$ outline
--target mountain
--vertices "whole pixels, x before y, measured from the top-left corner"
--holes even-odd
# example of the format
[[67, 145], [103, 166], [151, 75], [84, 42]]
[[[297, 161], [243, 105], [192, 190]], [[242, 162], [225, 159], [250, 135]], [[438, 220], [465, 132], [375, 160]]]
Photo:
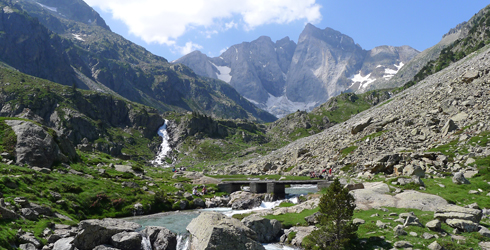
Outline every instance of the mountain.
[[183, 64], [191, 68], [197, 74], [225, 81], [235, 88], [238, 92], [261, 108], [270, 112], [278, 117], [282, 117], [298, 110], [310, 110], [345, 91], [363, 92], [369, 85], [387, 81], [405, 64], [420, 52], [408, 46], [397, 47], [387, 46], [380, 46], [368, 51], [364, 50], [349, 37], [330, 28], [320, 29], [308, 23], [300, 36], [296, 45], [289, 37], [273, 42], [269, 37], [263, 36], [251, 42], [245, 42], [231, 47], [218, 57], [210, 58], [198, 51], [193, 52], [173, 62]]
[[2, 10], [1, 27], [3, 32], [0, 38], [0, 60], [22, 72], [66, 85], [108, 93], [157, 108], [161, 112], [170, 110], [183, 111], [194, 111], [216, 117], [233, 118], [240, 118], [261, 121], [274, 121], [276, 117], [259, 109], [238, 94], [232, 87], [219, 81], [199, 77], [187, 67], [169, 64], [166, 59], [154, 55], [111, 31], [104, 21], [94, 10], [81, 0], [64, 1], [60, 0], [23, 0], [15, 2], [0, 0]]

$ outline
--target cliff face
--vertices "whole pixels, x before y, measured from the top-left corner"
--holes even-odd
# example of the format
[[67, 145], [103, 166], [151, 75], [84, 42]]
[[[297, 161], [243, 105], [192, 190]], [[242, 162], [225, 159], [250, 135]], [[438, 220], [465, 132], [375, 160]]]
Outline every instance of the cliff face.
[[185, 64], [200, 75], [222, 80], [230, 84], [241, 94], [261, 108], [270, 112], [278, 117], [282, 117], [298, 110], [310, 110], [345, 91], [358, 92], [363, 92], [370, 87], [391, 79], [403, 65], [407, 63], [419, 52], [408, 46], [397, 47], [389, 46], [381, 46], [369, 51], [364, 50], [348, 36], [330, 28], [320, 29], [308, 23], [300, 36], [297, 44], [287, 37], [273, 43], [269, 37], [261, 37], [251, 42], [246, 42], [232, 46], [219, 57], [210, 58], [197, 51], [189, 54], [173, 62]]

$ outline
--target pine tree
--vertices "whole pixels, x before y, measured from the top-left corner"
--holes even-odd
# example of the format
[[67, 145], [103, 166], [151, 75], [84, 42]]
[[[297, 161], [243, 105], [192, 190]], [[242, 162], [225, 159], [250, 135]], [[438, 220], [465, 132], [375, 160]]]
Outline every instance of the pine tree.
[[348, 189], [342, 187], [339, 180], [335, 179], [333, 183], [328, 188], [326, 193], [320, 198], [319, 211], [321, 212], [319, 225], [317, 225], [318, 229], [309, 236], [304, 247], [318, 249], [351, 249], [353, 240], [357, 238], [357, 226], [353, 224], [352, 217], [356, 206], [354, 197], [350, 194]]

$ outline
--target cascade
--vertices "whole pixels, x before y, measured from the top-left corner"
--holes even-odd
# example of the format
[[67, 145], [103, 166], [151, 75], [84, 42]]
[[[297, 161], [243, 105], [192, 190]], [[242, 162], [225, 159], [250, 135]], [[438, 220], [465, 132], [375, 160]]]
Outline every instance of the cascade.
[[150, 240], [148, 235], [144, 234], [142, 234], [142, 240], [141, 245], [143, 250], [152, 250], [152, 248]]
[[177, 236], [177, 250], [187, 250], [189, 249], [190, 239], [189, 234], [180, 234], [178, 235]]
[[170, 166], [166, 163], [165, 159], [167, 156], [171, 151], [172, 150], [169, 144], [168, 139], [169, 139], [167, 129], [168, 120], [165, 120], [164, 124], [159, 128], [158, 135], [162, 137], [162, 142], [160, 146], [159, 151], [156, 156], [154, 160], [150, 162], [154, 165], [157, 166], [169, 167]]

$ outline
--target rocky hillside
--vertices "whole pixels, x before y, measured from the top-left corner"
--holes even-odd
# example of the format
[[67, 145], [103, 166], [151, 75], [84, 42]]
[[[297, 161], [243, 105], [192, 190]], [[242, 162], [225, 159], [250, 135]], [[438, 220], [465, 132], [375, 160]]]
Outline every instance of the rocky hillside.
[[334, 167], [336, 173], [344, 171], [350, 175], [384, 172], [389, 173], [411, 166], [419, 166], [427, 172], [452, 172], [464, 168], [475, 169], [487, 166], [490, 153], [488, 142], [490, 112], [487, 108], [490, 91], [490, 78], [487, 66], [490, 61], [490, 51], [486, 45], [479, 53], [459, 61], [438, 73], [428, 77], [417, 85], [393, 97], [389, 101], [358, 114], [346, 122], [333, 126], [318, 134], [294, 142], [285, 147], [270, 154], [227, 169], [247, 174], [264, 174], [305, 175], [311, 171], [318, 171], [326, 167]]
[[[55, 163], [75, 161], [79, 159], [76, 149], [86, 152], [98, 151], [112, 156], [124, 158], [139, 158], [149, 160], [154, 158], [160, 139], [157, 134], [157, 130], [164, 122], [157, 110], [113, 96], [64, 86], [24, 74], [14, 70], [0, 68], [0, 115], [5, 122], [12, 127], [17, 137], [13, 144], [17, 148], [9, 155], [4, 157], [12, 159], [19, 164], [26, 164], [39, 167], [50, 167]], [[58, 151], [67, 157], [56, 156]], [[41, 134], [50, 138], [43, 141]], [[45, 151], [44, 146], [53, 148]]]
[[78, 0], [62, 1], [39, 1], [23, 0], [13, 3], [9, 1], [0, 1], [2, 12], [1, 25], [3, 33], [0, 39], [0, 60], [22, 72], [70, 86], [74, 85], [79, 88], [90, 89], [123, 97], [129, 100], [151, 106], [162, 112], [170, 110], [185, 111], [196, 111], [212, 116], [230, 118], [241, 118], [262, 121], [274, 121], [275, 117], [257, 108], [239, 94], [230, 86], [221, 82], [198, 77], [187, 67], [169, 64], [165, 59], [152, 54], [111, 31], [97, 13], [82, 1]]
[[363, 92], [372, 84], [380, 84], [392, 78], [404, 64], [408, 63], [419, 52], [408, 46], [397, 47], [387, 46], [381, 46], [368, 51], [364, 50], [348, 36], [329, 28], [322, 30], [308, 23], [300, 36], [297, 44], [287, 37], [274, 43], [269, 37], [261, 37], [251, 42], [246, 42], [232, 46], [219, 57], [210, 58], [198, 51], [193, 52], [173, 62], [185, 64], [200, 75], [222, 80], [233, 86], [237, 91], [260, 107], [279, 117], [281, 117], [298, 110], [310, 110], [344, 91], [356, 91]]

